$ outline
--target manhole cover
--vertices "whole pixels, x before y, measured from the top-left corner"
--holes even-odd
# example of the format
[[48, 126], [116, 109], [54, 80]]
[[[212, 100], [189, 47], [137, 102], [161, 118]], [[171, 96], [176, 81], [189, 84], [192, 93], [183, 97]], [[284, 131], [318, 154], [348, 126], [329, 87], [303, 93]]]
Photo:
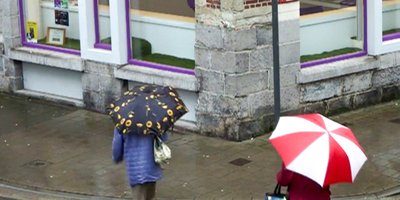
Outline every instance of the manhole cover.
[[240, 158], [233, 160], [228, 163], [238, 166], [242, 166], [251, 162], [252, 161], [243, 158]]
[[396, 118], [398, 119], [393, 119], [389, 121], [395, 123], [400, 124], [400, 118]]
[[47, 161], [41, 160], [33, 160], [29, 162], [24, 164], [24, 166], [35, 167], [44, 167], [49, 165], [50, 164], [52, 163]]

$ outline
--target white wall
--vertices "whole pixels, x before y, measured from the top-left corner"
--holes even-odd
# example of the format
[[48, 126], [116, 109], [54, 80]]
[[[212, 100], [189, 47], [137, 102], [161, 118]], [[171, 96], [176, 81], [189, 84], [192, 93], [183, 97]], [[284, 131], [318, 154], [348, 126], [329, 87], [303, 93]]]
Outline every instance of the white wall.
[[181, 58], [194, 59], [195, 31], [195, 24], [193, 23], [183, 22], [171, 20], [154, 18], [138, 16], [132, 16], [131, 19], [130, 29], [132, 36], [140, 38], [145, 39], [151, 43], [152, 49], [152, 53], [159, 53], [176, 56]]
[[48, 67], [31, 63], [23, 62], [23, 73], [24, 89], [52, 94], [60, 96], [82, 100], [83, 99], [82, 80], [81, 82], [82, 73], [74, 71], [51, 67]]
[[196, 115], [195, 117], [196, 111], [197, 101], [198, 97], [197, 93], [191, 91], [181, 90], [177, 90], [178, 93], [185, 104], [189, 111], [189, 112], [184, 115], [181, 119], [184, 120], [192, 122], [196, 122]]
[[352, 47], [353, 43], [351, 37], [357, 36], [356, 13], [350, 11], [344, 12], [337, 13], [333, 11], [332, 14], [327, 14], [327, 12], [308, 15], [306, 17], [302, 17], [300, 21], [300, 55], [306, 55], [320, 53], [326, 51], [338, 49], [348, 47]]
[[109, 13], [105, 13], [101, 11], [99, 11], [99, 24], [100, 40], [105, 39], [111, 37], [111, 33], [110, 26], [111, 28], [110, 21]]
[[[68, 10], [69, 14], [69, 26], [66, 26], [55, 24], [54, 5], [53, 3], [49, 2], [42, 2], [41, 8], [42, 10], [41, 16], [42, 22], [41, 30], [39, 28], [39, 32], [42, 31], [43, 35], [43, 37], [45, 36], [47, 31], [47, 27], [52, 27], [65, 28], [66, 30], [66, 37], [74, 39], [78, 39], [80, 38], [79, 33], [79, 21], [78, 10], [76, 6], [75, 7], [71, 6]], [[38, 34], [41, 35], [42, 37], [42, 34]]]
[[[356, 13], [349, 8], [331, 11], [329, 12], [319, 13], [302, 16], [300, 22], [300, 50], [301, 55], [304, 55], [320, 53], [326, 51], [338, 49], [346, 47], [354, 47], [353, 40], [349, 39], [357, 35]], [[383, 6], [383, 15], [382, 25], [383, 30], [387, 30], [395, 28], [400, 28], [400, 5]]]
[[38, 34], [38, 39], [39, 39], [43, 38], [46, 34], [47, 33], [43, 32], [43, 29], [41, 21], [41, 12], [38, 12], [36, 11], [40, 9], [40, 0], [26, 0], [24, 6], [25, 4], [24, 12], [25, 10], [25, 26], [28, 21], [33, 21], [37, 23], [38, 30], [39, 36]]
[[384, 6], [382, 16], [383, 20], [382, 26], [383, 30], [388, 30], [396, 28], [400, 28], [400, 5], [393, 5], [389, 6]]

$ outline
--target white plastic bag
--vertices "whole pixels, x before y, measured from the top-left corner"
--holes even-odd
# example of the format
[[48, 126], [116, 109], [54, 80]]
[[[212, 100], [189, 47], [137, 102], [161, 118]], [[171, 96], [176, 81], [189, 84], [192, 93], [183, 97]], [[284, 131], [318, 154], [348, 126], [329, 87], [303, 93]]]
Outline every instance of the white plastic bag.
[[160, 164], [167, 163], [170, 158], [171, 160], [171, 151], [169, 147], [157, 136], [155, 136], [154, 145], [154, 159], [156, 163]]

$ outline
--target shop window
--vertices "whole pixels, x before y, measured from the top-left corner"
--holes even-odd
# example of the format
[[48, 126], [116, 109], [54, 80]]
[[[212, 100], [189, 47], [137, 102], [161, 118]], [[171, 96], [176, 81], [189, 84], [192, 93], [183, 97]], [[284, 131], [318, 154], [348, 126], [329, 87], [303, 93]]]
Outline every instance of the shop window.
[[23, 25], [21, 29], [22, 41], [23, 45], [33, 47], [65, 52], [65, 53], [80, 54], [80, 43], [78, 11], [78, 0], [19, 0], [20, 10], [20, 20]]
[[366, 51], [364, 39], [364, 28], [366, 24], [364, 17], [366, 0], [337, 0], [333, 1], [319, 0], [300, 0], [300, 55], [301, 67], [307, 67], [365, 55]]
[[383, 0], [382, 11], [382, 29], [383, 41], [387, 41], [400, 38], [400, 0], [385, 0], [384, 2]]
[[127, 9], [129, 23], [127, 23], [128, 27], [129, 36], [128, 40], [130, 44], [128, 48], [129, 63], [149, 67], [177, 72], [190, 74], [194, 74], [193, 70], [195, 65], [194, 58], [195, 30], [194, 5], [192, 1], [171, 0], [167, 1], [161, 0], [130, 0]]
[[111, 50], [111, 42], [112, 42], [111, 38], [110, 17], [109, 0], [95, 0], [94, 6], [95, 32], [95, 48], [99, 48]]

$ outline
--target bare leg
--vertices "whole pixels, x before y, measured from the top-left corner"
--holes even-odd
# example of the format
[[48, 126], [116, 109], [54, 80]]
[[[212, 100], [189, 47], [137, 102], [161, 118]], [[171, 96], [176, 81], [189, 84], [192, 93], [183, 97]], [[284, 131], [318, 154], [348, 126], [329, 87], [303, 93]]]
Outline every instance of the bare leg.
[[132, 187], [131, 186], [133, 198], [135, 200], [153, 200], [155, 196], [155, 194], [156, 182], [151, 182], [147, 183], [136, 185]]

